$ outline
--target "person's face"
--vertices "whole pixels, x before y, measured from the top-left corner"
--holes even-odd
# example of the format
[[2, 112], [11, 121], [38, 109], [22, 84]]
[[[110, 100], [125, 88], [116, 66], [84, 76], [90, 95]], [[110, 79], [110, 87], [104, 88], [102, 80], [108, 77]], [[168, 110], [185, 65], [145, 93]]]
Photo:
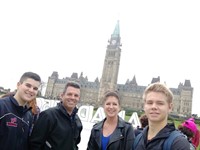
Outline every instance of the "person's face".
[[68, 112], [69, 113], [71, 113], [76, 106], [80, 99], [80, 89], [72, 87], [73, 86], [69, 86], [66, 90], [66, 92], [62, 94], [61, 93], [61, 97], [63, 104], [63, 105]]
[[159, 123], [160, 122], [167, 121], [168, 114], [171, 110], [172, 108], [172, 104], [169, 104], [167, 101], [167, 97], [163, 94], [159, 92], [151, 92], [147, 94], [145, 103], [144, 104], [144, 109], [145, 113], [147, 116], [149, 120], [149, 122], [155, 122]]
[[40, 82], [30, 78], [27, 78], [27, 79], [22, 82], [23, 83], [19, 82], [17, 84], [17, 89], [16, 96], [19, 103], [23, 105], [24, 104], [31, 101], [36, 98], [40, 84]]
[[119, 102], [117, 98], [113, 96], [108, 96], [110, 97], [107, 97], [106, 101], [104, 103], [104, 111], [107, 117], [116, 117], [117, 116], [119, 111], [120, 111], [120, 107]]

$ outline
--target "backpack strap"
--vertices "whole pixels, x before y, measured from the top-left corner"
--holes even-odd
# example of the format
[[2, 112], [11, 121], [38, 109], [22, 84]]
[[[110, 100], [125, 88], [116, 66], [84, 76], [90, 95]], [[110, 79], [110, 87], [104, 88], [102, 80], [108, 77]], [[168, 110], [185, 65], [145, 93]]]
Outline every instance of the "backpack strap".
[[138, 144], [142, 137], [143, 133], [141, 133], [137, 135], [134, 141], [133, 148], [133, 150], [135, 150]]
[[169, 137], [165, 140], [163, 147], [163, 150], [171, 150], [171, 146], [175, 138], [180, 137], [178, 136], [183, 136], [183, 135], [180, 131], [176, 130], [174, 130], [174, 131], [170, 133]]

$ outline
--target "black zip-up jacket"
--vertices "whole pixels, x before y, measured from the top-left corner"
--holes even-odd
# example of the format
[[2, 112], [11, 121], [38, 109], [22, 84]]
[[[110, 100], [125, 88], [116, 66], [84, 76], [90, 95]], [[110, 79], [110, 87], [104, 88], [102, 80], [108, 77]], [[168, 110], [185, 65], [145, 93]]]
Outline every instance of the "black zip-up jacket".
[[68, 114], [62, 103], [60, 103], [55, 107], [53, 107], [41, 112], [37, 121], [33, 128], [29, 143], [30, 150], [77, 150], [79, 146], [77, 146], [80, 142], [80, 136], [82, 129], [82, 125], [81, 121], [76, 113], [77, 113], [77, 108], [75, 108], [71, 116]]
[[17, 102], [13, 96], [9, 96], [11, 97], [6, 97], [2, 99], [0, 99], [0, 150], [28, 150], [28, 138], [32, 121], [32, 117], [31, 113], [27, 107], [25, 107], [19, 106]]
[[[131, 150], [135, 138], [135, 134], [133, 128], [133, 126], [129, 123], [124, 121], [122, 118], [118, 117], [118, 123], [116, 128], [112, 134], [111, 135], [106, 150]], [[98, 123], [93, 126], [88, 144], [87, 150], [101, 150], [102, 148], [101, 143], [102, 132], [103, 124], [106, 119], [105, 117], [105, 119]]]
[[[148, 130], [148, 126], [143, 129], [142, 134], [143, 134], [140, 140], [136, 145], [138, 145], [134, 148], [133, 146], [133, 150], [163, 150], [163, 145], [165, 141], [169, 136], [171, 132], [175, 130], [175, 127], [173, 123], [169, 124], [167, 124], [155, 137], [148, 141], [147, 140]], [[185, 137], [179, 136], [174, 140], [172, 144], [172, 148], [169, 150], [190, 150], [190, 146], [188, 141]]]

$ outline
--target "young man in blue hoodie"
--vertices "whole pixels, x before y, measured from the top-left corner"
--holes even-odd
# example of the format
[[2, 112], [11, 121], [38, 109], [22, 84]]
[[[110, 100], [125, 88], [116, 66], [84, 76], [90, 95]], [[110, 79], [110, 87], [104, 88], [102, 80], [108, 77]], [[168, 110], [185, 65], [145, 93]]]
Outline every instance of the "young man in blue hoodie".
[[0, 149], [3, 150], [28, 150], [28, 138], [32, 121], [32, 116], [30, 110], [31, 109], [27, 107], [27, 103], [31, 101], [36, 98], [41, 82], [41, 79], [39, 75], [35, 73], [31, 72], [25, 72], [21, 77], [18, 83], [17, 84], [17, 89], [15, 94], [4, 98], [0, 99]]

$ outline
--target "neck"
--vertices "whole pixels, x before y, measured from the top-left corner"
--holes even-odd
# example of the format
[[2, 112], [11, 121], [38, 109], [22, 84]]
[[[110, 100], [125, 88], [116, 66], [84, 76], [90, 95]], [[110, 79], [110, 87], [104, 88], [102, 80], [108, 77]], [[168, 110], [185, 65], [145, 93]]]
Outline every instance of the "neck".
[[116, 124], [118, 121], [118, 117], [111, 117], [113, 118], [107, 117], [105, 122], [109, 124]]
[[26, 101], [25, 103], [16, 93], [14, 96], [14, 97], [18, 103], [19, 106], [25, 106], [26, 105]]
[[159, 131], [163, 129], [167, 124], [167, 121], [164, 121], [159, 123], [157, 122], [149, 122], [148, 138], [148, 140], [150, 140], [157, 135]]
[[67, 112], [71, 117], [72, 111], [70, 111], [66, 109]]
[[[75, 108], [76, 110], [76, 107], [72, 108], [68, 108], [64, 107], [69, 115], [71, 116], [74, 110]], [[63, 104], [63, 106], [64, 106], [64, 105]]]

